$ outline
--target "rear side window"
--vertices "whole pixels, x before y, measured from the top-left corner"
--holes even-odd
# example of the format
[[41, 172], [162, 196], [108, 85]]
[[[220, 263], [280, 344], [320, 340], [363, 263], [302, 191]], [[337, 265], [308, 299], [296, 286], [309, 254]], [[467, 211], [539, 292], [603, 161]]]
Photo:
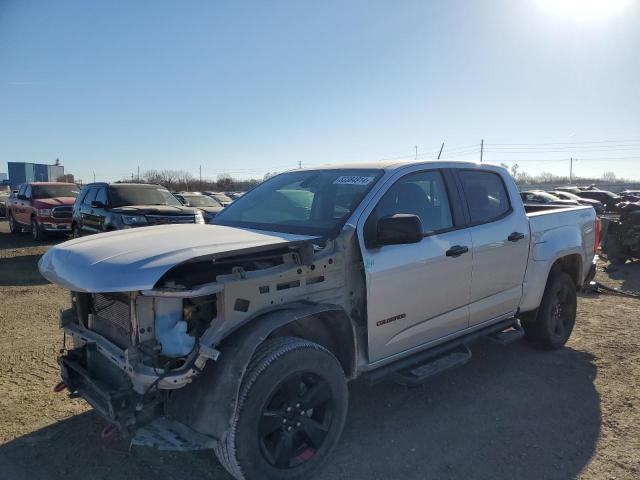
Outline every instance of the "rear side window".
[[491, 172], [483, 171], [461, 170], [459, 174], [469, 209], [472, 224], [487, 223], [498, 219], [507, 214], [511, 209], [509, 198], [504, 184], [501, 178], [498, 174]]

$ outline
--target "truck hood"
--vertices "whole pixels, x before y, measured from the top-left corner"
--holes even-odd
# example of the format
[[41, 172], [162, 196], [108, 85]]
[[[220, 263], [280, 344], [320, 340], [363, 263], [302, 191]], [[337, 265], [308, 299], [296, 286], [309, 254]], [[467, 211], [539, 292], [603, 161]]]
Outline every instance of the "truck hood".
[[179, 264], [192, 259], [206, 257], [214, 258], [245, 253], [277, 247], [292, 246], [311, 241], [316, 237], [252, 230], [216, 225], [195, 225], [166, 225], [110, 232], [71, 240], [53, 247], [40, 259], [38, 266], [41, 274], [48, 280], [74, 291], [91, 292], [122, 292], [152, 289], [158, 280], [170, 269]]
[[46, 208], [50, 208], [58, 206], [69, 206], [75, 204], [75, 197], [56, 197], [52, 198], [34, 199], [33, 202], [33, 206], [37, 208], [43, 207]]

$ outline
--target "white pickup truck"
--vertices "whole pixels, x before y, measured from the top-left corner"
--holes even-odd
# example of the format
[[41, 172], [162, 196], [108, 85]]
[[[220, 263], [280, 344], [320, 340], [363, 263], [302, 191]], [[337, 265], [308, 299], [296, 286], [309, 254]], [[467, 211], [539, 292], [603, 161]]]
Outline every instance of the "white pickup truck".
[[506, 170], [495, 166], [453, 162], [426, 162], [336, 166], [287, 172], [269, 179], [222, 211], [211, 225], [169, 225], [109, 233], [72, 240], [51, 248], [40, 260], [39, 269], [46, 278], [71, 290], [72, 308], [60, 314], [65, 336], [64, 354], [59, 358], [63, 380], [56, 388], [84, 398], [123, 434], [132, 435], [132, 444], [179, 450], [213, 448], [223, 466], [238, 479], [307, 479], [327, 458], [340, 437], [347, 412], [348, 381], [362, 375], [413, 385], [469, 360], [472, 341], [485, 336], [503, 345], [523, 337], [541, 349], [558, 349], [568, 341], [576, 319], [576, 293], [592, 276], [599, 229], [593, 208], [580, 206], [526, 212], [517, 188]]

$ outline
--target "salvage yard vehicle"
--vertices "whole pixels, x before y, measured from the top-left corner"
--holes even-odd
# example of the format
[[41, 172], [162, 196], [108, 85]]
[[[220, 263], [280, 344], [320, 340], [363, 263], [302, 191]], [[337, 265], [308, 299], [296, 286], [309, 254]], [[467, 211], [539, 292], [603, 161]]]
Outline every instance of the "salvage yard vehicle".
[[212, 225], [172, 225], [116, 232], [71, 241], [52, 247], [39, 262], [41, 274], [71, 291], [71, 308], [61, 313], [60, 324], [70, 342], [59, 359], [62, 381], [55, 390], [67, 389], [72, 397], [82, 397], [123, 434], [132, 435], [132, 444], [180, 450], [213, 448], [223, 466], [237, 479], [307, 479], [324, 463], [338, 442], [347, 415], [348, 381], [364, 375], [375, 381], [389, 379], [412, 386], [470, 360], [472, 341], [485, 337], [504, 345], [524, 337], [535, 347], [546, 350], [562, 348], [570, 337], [576, 317], [576, 291], [592, 278], [599, 228], [593, 208], [581, 206], [553, 208], [527, 213], [509, 172], [501, 167], [463, 162], [418, 162], [337, 166], [286, 172], [263, 182], [220, 213]]
[[586, 198], [600, 201], [605, 209], [606, 213], [615, 213], [619, 212], [618, 204], [623, 200], [620, 196], [608, 191], [593, 188], [588, 190], [583, 190], [575, 194], [582, 198]]
[[530, 191], [524, 191], [520, 193], [521, 198], [526, 205], [527, 203], [535, 204], [565, 206], [573, 206], [581, 204], [578, 201], [561, 199], [560, 197], [542, 190], [532, 190]]
[[612, 264], [623, 264], [628, 260], [633, 258], [640, 259], [640, 204], [628, 204], [623, 206], [623, 212], [618, 220], [607, 219], [608, 224], [606, 231], [606, 235], [603, 242], [602, 250]]
[[205, 223], [211, 223], [217, 214], [224, 208], [220, 202], [219, 202], [213, 197], [202, 194], [198, 192], [178, 192], [173, 195], [184, 205], [199, 209], [202, 213]]
[[570, 192], [564, 191], [557, 190], [548, 192], [559, 198], [566, 200], [573, 200], [578, 202], [579, 204], [584, 205], [592, 206], [594, 209], [597, 215], [602, 215], [606, 212], [601, 202], [597, 200], [582, 198], [575, 194]]
[[88, 233], [106, 232], [144, 226], [168, 224], [204, 224], [204, 218], [202, 213], [199, 209], [183, 206], [178, 199], [165, 188], [159, 185], [151, 184], [117, 183], [111, 184], [99, 182], [85, 185], [78, 196], [73, 206], [72, 225], [73, 235], [76, 239]]
[[17, 193], [8, 198], [7, 213], [11, 233], [18, 233], [27, 228], [31, 233], [33, 240], [38, 241], [44, 240], [49, 233], [71, 233], [71, 225], [72, 206], [80, 189], [74, 183], [50, 182], [32, 182], [21, 185]]

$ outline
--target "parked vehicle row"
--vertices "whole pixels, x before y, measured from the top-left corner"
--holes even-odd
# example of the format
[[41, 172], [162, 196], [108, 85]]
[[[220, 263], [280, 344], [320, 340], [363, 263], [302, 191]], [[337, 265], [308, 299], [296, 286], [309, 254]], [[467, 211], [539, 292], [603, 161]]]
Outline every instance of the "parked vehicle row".
[[197, 208], [202, 212], [205, 223], [211, 223], [215, 217], [224, 207], [215, 197], [210, 196], [197, 192], [180, 192], [174, 194], [181, 203], [186, 206]]
[[531, 190], [521, 192], [521, 197], [525, 204], [532, 205], [575, 205], [584, 205], [593, 207], [597, 215], [601, 215], [605, 213], [605, 209], [600, 201], [581, 197], [570, 192], [559, 190], [548, 191], [540, 190]]
[[61, 314], [60, 325], [70, 343], [59, 359], [62, 383], [55, 388], [83, 398], [136, 445], [185, 450], [213, 448], [223, 466], [238, 480], [308, 479], [326, 461], [339, 441], [348, 411], [347, 382], [363, 375], [374, 381], [389, 379], [412, 386], [470, 360], [472, 342], [486, 336], [503, 345], [524, 337], [543, 351], [562, 348], [570, 337], [576, 320], [576, 291], [592, 279], [600, 226], [593, 208], [578, 205], [529, 210], [524, 204], [509, 172], [498, 166], [440, 161], [339, 166], [288, 172], [270, 178], [220, 212], [212, 225], [171, 225], [158, 230], [140, 229], [73, 240], [50, 248], [38, 264], [43, 277], [70, 290], [72, 306]]

